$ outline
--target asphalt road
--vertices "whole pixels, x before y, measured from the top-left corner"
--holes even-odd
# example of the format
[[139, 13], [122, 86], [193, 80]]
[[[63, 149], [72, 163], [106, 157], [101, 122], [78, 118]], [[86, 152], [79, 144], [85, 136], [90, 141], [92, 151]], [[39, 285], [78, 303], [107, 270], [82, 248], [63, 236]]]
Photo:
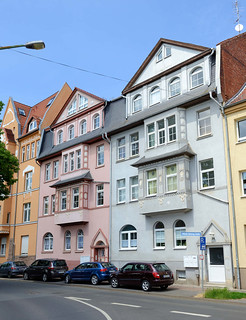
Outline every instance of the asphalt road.
[[91, 285], [77, 284], [72, 284], [66, 285], [60, 281], [55, 281], [44, 283], [41, 281], [25, 281], [21, 278], [15, 279], [10, 279], [0, 278], [0, 320], [59, 320], [104, 320], [148, 320], [146, 319], [159, 320], [165, 319], [172, 320], [212, 319], [221, 320], [245, 320], [246, 308], [246, 304], [241, 304], [217, 301], [213, 302], [200, 299], [192, 299], [172, 297], [163, 294], [158, 290], [146, 293], [140, 290], [119, 288], [120, 289], [114, 289], [109, 286], [104, 284], [95, 287]]

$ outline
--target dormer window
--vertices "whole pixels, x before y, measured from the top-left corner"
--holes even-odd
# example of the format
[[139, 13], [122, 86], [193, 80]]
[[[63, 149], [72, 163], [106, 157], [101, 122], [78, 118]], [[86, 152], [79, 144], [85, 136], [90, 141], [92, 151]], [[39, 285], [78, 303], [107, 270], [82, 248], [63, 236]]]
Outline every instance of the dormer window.
[[158, 52], [156, 56], [156, 62], [158, 62], [162, 60], [163, 58], [163, 52], [162, 47]]
[[100, 123], [100, 118], [99, 114], [96, 114], [93, 118], [93, 130], [97, 129], [98, 127], [99, 129]]
[[33, 130], [37, 128], [37, 124], [36, 120], [33, 120], [29, 125], [29, 131]]
[[150, 105], [152, 105], [156, 104], [160, 102], [160, 88], [158, 87], [153, 88], [150, 92]]
[[52, 97], [47, 104], [46, 107], [50, 106], [53, 102], [55, 98], [56, 97]]
[[76, 99], [74, 99], [70, 106], [68, 110], [68, 115], [70, 115], [76, 112]]
[[88, 99], [85, 97], [81, 95], [79, 97], [79, 109], [83, 109], [88, 107]]
[[196, 69], [192, 71], [191, 76], [191, 88], [194, 88], [203, 84], [203, 69], [200, 67], [196, 68]]
[[74, 137], [74, 125], [71, 125], [68, 129], [68, 136], [69, 140], [73, 139]]
[[170, 81], [169, 86], [169, 97], [173, 97], [180, 94], [181, 92], [180, 83], [180, 79], [181, 78], [178, 77], [174, 78], [174, 79]]
[[19, 108], [19, 115], [26, 116], [25, 113], [25, 111], [24, 110]]
[[63, 142], [63, 131], [61, 130], [59, 130], [57, 136], [57, 143], [60, 144]]
[[133, 112], [141, 111], [142, 109], [142, 97], [141, 95], [137, 95], [133, 100]]

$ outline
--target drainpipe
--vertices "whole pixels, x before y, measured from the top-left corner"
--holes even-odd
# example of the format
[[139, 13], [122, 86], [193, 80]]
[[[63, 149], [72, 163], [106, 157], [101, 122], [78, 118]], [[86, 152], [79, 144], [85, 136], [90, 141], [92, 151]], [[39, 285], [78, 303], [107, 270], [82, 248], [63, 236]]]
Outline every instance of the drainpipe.
[[230, 155], [229, 141], [228, 124], [227, 117], [224, 111], [224, 107], [212, 96], [212, 92], [210, 90], [209, 94], [211, 99], [218, 105], [219, 105], [222, 115], [225, 120], [226, 141], [227, 157], [229, 173], [230, 188], [231, 198], [232, 211], [233, 221], [233, 227], [235, 243], [236, 266], [237, 268], [237, 280], [238, 288], [241, 289], [240, 273], [239, 266], [238, 246], [237, 232], [236, 223], [235, 204], [234, 200], [234, 196], [232, 178], [231, 162]]

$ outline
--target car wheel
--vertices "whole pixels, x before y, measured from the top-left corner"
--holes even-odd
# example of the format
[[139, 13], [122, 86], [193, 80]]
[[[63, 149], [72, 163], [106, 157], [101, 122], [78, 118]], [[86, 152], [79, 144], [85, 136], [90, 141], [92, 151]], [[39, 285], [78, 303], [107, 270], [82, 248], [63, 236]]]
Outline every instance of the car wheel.
[[65, 283], [67, 284], [71, 282], [71, 278], [70, 275], [66, 275], [65, 278]]
[[7, 274], [8, 278], [10, 278], [12, 277], [12, 273], [10, 272], [8, 272], [8, 276]]
[[97, 276], [95, 275], [94, 274], [91, 278], [91, 282], [93, 285], [97, 285], [99, 282], [99, 280]]
[[148, 280], [143, 280], [142, 283], [142, 290], [145, 291], [149, 291], [151, 287], [151, 286]]
[[119, 287], [119, 283], [117, 278], [115, 277], [113, 277], [110, 282], [113, 289], [114, 288], [118, 288]]
[[27, 272], [25, 272], [23, 276], [24, 280], [29, 280], [29, 276]]
[[43, 282], [47, 282], [48, 281], [48, 277], [47, 273], [44, 273], [42, 276], [42, 278]]

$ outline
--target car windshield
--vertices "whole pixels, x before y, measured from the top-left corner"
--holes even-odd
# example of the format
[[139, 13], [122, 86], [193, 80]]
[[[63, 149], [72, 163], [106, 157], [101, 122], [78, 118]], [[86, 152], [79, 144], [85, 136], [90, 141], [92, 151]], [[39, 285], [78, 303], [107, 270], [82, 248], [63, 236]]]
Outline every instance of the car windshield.
[[64, 260], [57, 260], [53, 262], [53, 265], [57, 267], [61, 267], [66, 266], [66, 261]]
[[17, 261], [19, 262], [14, 262], [15, 266], [26, 266], [26, 264], [22, 261]]
[[114, 267], [114, 265], [108, 262], [101, 262], [101, 265], [105, 268], [109, 268]]
[[156, 270], [158, 272], [164, 271], [168, 271], [170, 270], [166, 264], [164, 263], [155, 263], [157, 264], [153, 264], [153, 266]]

